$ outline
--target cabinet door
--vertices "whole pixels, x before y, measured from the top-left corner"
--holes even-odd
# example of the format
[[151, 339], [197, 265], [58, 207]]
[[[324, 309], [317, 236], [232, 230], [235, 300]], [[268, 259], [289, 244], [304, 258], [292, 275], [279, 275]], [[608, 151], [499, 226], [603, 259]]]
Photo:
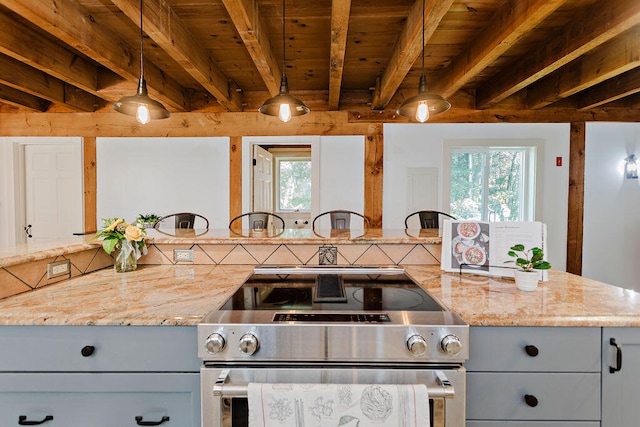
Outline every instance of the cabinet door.
[[[637, 401], [640, 394], [640, 328], [603, 328], [602, 353], [602, 427], [637, 427], [640, 419], [640, 406]], [[610, 342], [613, 338], [620, 349], [622, 363], [620, 367], [617, 360], [618, 349]]]
[[137, 422], [156, 423], [146, 425], [162, 425], [186, 427], [200, 427], [200, 386], [199, 375], [194, 373], [178, 374], [141, 374], [131, 373], [121, 374], [101, 373], [97, 374], [59, 373], [49, 374], [21, 373], [19, 374], [0, 374], [0, 426], [17, 426], [22, 416], [25, 422], [40, 422], [47, 427], [121, 427], [142, 425]]

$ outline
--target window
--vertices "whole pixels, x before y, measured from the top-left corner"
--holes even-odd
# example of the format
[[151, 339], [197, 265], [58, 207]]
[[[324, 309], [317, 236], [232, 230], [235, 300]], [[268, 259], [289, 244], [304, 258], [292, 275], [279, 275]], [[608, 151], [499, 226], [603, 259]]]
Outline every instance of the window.
[[309, 212], [311, 209], [311, 157], [289, 156], [278, 156], [276, 159], [276, 209], [280, 212]]
[[531, 221], [535, 219], [536, 167], [537, 144], [533, 143], [528, 146], [501, 144], [496, 146], [477, 144], [466, 145], [452, 145], [448, 147], [449, 182], [449, 212], [458, 219], [471, 219], [485, 221]]

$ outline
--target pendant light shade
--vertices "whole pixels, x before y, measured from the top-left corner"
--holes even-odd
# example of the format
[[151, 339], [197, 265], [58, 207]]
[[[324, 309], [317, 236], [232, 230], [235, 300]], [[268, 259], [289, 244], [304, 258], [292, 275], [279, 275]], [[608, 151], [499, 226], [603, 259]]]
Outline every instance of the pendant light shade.
[[417, 95], [407, 99], [397, 110], [397, 114], [401, 115], [408, 118], [413, 121], [424, 123], [433, 115], [441, 113], [448, 110], [452, 105], [441, 96], [436, 94], [431, 94], [428, 92], [424, 68], [424, 32], [425, 4], [424, 0], [422, 0], [422, 13], [423, 17], [422, 38], [422, 73], [420, 79], [418, 93]]
[[285, 71], [286, 67], [285, 63], [286, 59], [285, 24], [285, 0], [283, 0], [283, 33], [282, 37], [283, 41], [283, 68], [280, 89], [279, 93], [273, 97], [266, 100], [262, 106], [258, 110], [260, 113], [271, 116], [277, 116], [282, 122], [288, 122], [293, 117], [304, 115], [310, 112], [309, 108], [299, 99], [289, 94], [288, 82]]
[[143, 0], [140, 0], [140, 77], [136, 94], [132, 96], [125, 96], [113, 104], [113, 109], [120, 113], [135, 117], [140, 124], [146, 124], [151, 120], [168, 118], [171, 114], [160, 102], [154, 100], [149, 97], [144, 74], [143, 39], [143, 24], [142, 20], [143, 16]]

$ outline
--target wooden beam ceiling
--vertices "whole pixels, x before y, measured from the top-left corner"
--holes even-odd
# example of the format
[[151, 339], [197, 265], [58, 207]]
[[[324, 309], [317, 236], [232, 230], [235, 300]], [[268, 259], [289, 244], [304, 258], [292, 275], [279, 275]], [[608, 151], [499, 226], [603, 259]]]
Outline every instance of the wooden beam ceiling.
[[329, 62], [330, 62], [329, 99], [328, 110], [337, 110], [339, 106], [341, 86], [343, 76], [350, 14], [351, 4], [351, 0], [332, 0], [331, 23], [331, 50]]

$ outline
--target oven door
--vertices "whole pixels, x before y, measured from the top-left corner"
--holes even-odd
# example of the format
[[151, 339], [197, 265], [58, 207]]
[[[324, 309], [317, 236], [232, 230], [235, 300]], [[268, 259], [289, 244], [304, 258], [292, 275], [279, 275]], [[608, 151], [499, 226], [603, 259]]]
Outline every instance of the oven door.
[[465, 427], [465, 371], [463, 367], [436, 369], [393, 367], [375, 368], [331, 367], [239, 367], [204, 365], [201, 370], [202, 402], [202, 427], [248, 427], [247, 387], [249, 383], [309, 383], [332, 384], [426, 384], [429, 393], [430, 417], [430, 427]]

